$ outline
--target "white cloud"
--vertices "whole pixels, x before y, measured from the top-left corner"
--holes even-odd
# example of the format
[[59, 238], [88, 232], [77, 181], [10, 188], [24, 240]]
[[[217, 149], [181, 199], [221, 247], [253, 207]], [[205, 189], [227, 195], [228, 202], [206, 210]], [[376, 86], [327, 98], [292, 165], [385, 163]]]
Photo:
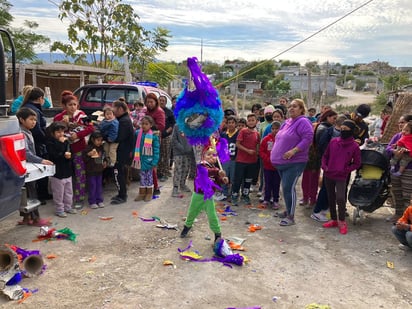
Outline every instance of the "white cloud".
[[[171, 30], [172, 37], [167, 53], [160, 55], [159, 59], [180, 61], [192, 56], [200, 56], [200, 39], [204, 41], [203, 59], [222, 62], [226, 59], [242, 58], [248, 60], [268, 59], [273, 57], [367, 2], [359, 0], [295, 0], [291, 1], [277, 0], [229, 0], [223, 1], [177, 0], [173, 1], [165, 0], [128, 0], [140, 17], [140, 21], [147, 29], [162, 26]], [[295, 48], [280, 56], [279, 59], [288, 59], [303, 62], [315, 60], [322, 61], [337, 61], [342, 63], [367, 62], [379, 59], [394, 65], [412, 65], [408, 52], [411, 48], [410, 31], [412, 24], [412, 2], [408, 0], [381, 0], [370, 2], [357, 11]], [[53, 40], [63, 40], [67, 37], [66, 26], [58, 18], [58, 9], [47, 1], [22, 0], [25, 9], [17, 9], [12, 12], [15, 17], [15, 26], [25, 19], [35, 19], [40, 23], [39, 33], [49, 36]]]

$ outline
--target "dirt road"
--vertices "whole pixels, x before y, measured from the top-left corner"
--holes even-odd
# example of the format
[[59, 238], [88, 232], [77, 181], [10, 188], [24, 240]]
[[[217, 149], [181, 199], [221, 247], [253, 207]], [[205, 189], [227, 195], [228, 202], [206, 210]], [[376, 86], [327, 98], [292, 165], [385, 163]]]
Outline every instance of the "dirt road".
[[375, 101], [376, 95], [369, 92], [355, 92], [349, 89], [344, 89], [340, 87], [337, 87], [337, 95], [341, 97], [343, 97], [343, 99], [335, 103], [336, 105], [351, 106], [362, 104], [371, 104]]
[[[43, 255], [55, 254], [58, 258], [46, 260], [47, 270], [39, 277], [23, 279], [21, 286], [39, 291], [25, 301], [23, 307], [28, 308], [161, 308], [167, 309], [182, 308], [239, 308], [250, 307], [273, 308], [304, 308], [311, 303], [328, 304], [333, 308], [411, 308], [410, 279], [412, 275], [412, 253], [399, 250], [397, 242], [390, 232], [391, 223], [385, 223], [384, 218], [390, 214], [390, 208], [381, 208], [369, 215], [362, 226], [349, 225], [349, 233], [343, 237], [336, 229], [326, 230], [310, 218], [310, 211], [301, 207], [297, 208], [296, 226], [281, 227], [272, 210], [249, 209], [242, 206], [232, 207], [238, 215], [221, 222], [223, 236], [244, 238], [245, 255], [251, 260], [247, 265], [230, 268], [217, 262], [200, 263], [184, 261], [179, 258], [178, 248], [185, 248], [192, 239], [194, 250], [205, 257], [211, 257], [213, 236], [208, 227], [206, 216], [202, 214], [187, 239], [180, 239], [179, 231], [157, 228], [155, 222], [144, 222], [133, 215], [134, 211], [144, 218], [155, 216], [182, 227], [190, 196], [179, 198], [171, 198], [171, 180], [163, 184], [161, 197], [148, 203], [133, 201], [138, 183], [131, 184], [128, 203], [116, 206], [108, 205], [103, 209], [89, 210], [84, 214], [71, 215], [65, 219], [53, 217], [53, 207], [51, 201], [40, 209], [42, 216], [53, 218], [53, 227], [59, 229], [68, 227], [78, 234], [76, 243], [65, 240], [45, 242], [33, 242], [39, 231], [37, 227], [16, 226], [17, 213], [0, 223], [0, 238], [2, 243], [8, 243], [32, 250], [39, 249]], [[7, 301], [4, 297], [0, 299], [0, 308], [18, 307], [17, 303]], [[114, 186], [107, 186], [105, 190], [106, 204], [115, 193]], [[260, 224], [264, 228], [254, 233], [248, 231], [249, 223]], [[113, 216], [113, 220], [101, 221], [100, 216]], [[171, 260], [175, 266], [163, 266], [165, 260]], [[394, 269], [386, 267], [388, 261], [393, 263]], [[253, 201], [257, 206], [257, 198], [252, 192]]]

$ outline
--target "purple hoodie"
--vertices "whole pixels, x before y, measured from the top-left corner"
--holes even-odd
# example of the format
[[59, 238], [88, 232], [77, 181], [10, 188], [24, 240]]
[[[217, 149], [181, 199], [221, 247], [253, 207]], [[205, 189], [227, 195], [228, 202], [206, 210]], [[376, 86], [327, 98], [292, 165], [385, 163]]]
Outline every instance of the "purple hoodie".
[[322, 168], [324, 171], [324, 176], [331, 179], [336, 180], [346, 180], [349, 174], [353, 171], [357, 169], [361, 166], [361, 152], [359, 146], [355, 141], [353, 137], [346, 139], [342, 139], [341, 137], [337, 137], [332, 139], [329, 144], [322, 158]]
[[[276, 136], [276, 139], [270, 157], [271, 161], [274, 166], [284, 164], [308, 162], [308, 156], [309, 148], [313, 140], [313, 135], [314, 135], [312, 123], [303, 115], [293, 118], [288, 119], [284, 122]], [[283, 159], [283, 155], [296, 146], [300, 150], [290, 159]]]

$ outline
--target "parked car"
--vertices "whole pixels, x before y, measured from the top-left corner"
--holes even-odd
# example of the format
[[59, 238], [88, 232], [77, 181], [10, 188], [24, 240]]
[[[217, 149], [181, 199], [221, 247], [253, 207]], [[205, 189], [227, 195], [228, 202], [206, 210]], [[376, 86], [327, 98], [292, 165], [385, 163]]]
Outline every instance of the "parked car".
[[148, 93], [154, 93], [158, 96], [163, 95], [167, 97], [167, 106], [171, 107], [172, 104], [170, 95], [166, 92], [150, 84], [144, 83], [136, 83], [132, 84], [89, 84], [81, 87], [74, 91], [74, 94], [79, 98], [80, 109], [84, 111], [87, 115], [91, 115], [95, 111], [103, 110], [104, 106], [109, 104], [123, 96], [131, 109], [133, 109], [133, 104], [139, 100], [143, 102]]

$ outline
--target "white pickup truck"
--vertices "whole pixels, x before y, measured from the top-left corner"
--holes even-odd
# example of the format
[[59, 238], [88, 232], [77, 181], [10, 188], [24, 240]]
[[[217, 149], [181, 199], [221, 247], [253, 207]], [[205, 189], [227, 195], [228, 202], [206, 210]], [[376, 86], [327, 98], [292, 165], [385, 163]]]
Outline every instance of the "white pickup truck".
[[[26, 163], [26, 149], [24, 135], [20, 132], [20, 128], [18, 120], [15, 116], [9, 116], [7, 112], [10, 106], [6, 104], [6, 88], [4, 46], [0, 35], [0, 220], [20, 209], [24, 210], [30, 202], [24, 199], [22, 205], [22, 189], [24, 183], [46, 177], [54, 174], [54, 166], [47, 166], [39, 164], [34, 164]], [[0, 34], [6, 34], [12, 47], [12, 54], [13, 64], [15, 57], [14, 46], [9, 33], [5, 30], [0, 28]], [[15, 65], [13, 65], [13, 89], [16, 93], [15, 70]]]

